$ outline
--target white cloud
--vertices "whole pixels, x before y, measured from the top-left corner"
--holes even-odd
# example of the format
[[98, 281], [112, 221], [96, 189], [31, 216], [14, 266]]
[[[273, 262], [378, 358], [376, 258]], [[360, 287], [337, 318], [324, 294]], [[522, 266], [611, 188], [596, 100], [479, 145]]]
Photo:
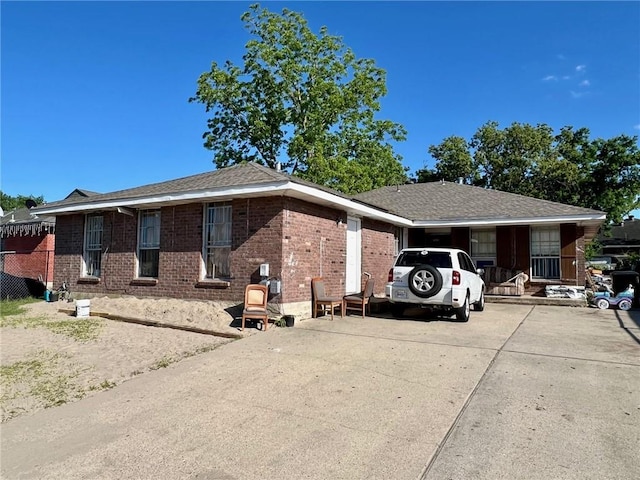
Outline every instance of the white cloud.
[[585, 79], [579, 83], [579, 86], [584, 87], [590, 86], [590, 81]]
[[589, 92], [580, 92], [570, 91], [571, 98], [578, 99], [582, 97], [588, 93]]
[[639, 130], [640, 130], [640, 124], [637, 124], [633, 126], [634, 129]]
[[554, 75], [546, 75], [542, 80], [547, 82], [550, 81], [556, 81], [559, 79]]
[[578, 72], [584, 72], [586, 69], [586, 65], [579, 65], [574, 69]]
[[571, 77], [567, 75], [566, 75], [561, 78], [564, 80], [569, 80]]
[[559, 60], [564, 60], [567, 58], [562, 54], [557, 54], [556, 57]]

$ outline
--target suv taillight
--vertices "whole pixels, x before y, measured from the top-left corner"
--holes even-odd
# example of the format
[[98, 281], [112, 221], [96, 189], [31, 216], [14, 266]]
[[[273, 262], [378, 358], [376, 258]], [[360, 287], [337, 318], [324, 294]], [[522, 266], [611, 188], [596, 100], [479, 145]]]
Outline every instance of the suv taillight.
[[452, 285], [460, 285], [461, 278], [460, 273], [460, 272], [453, 270], [452, 273]]
[[392, 267], [389, 271], [388, 276], [388, 282], [392, 282], [394, 281], [393, 276], [393, 269]]

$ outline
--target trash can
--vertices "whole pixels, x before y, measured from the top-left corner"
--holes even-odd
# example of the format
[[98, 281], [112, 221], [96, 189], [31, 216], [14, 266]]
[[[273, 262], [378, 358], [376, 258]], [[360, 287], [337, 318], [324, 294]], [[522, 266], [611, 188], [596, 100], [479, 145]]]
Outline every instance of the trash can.
[[612, 281], [612, 287], [614, 292], [614, 296], [621, 292], [626, 290], [631, 285], [634, 289], [634, 307], [640, 307], [640, 273], [633, 271], [612, 271], [610, 274]]

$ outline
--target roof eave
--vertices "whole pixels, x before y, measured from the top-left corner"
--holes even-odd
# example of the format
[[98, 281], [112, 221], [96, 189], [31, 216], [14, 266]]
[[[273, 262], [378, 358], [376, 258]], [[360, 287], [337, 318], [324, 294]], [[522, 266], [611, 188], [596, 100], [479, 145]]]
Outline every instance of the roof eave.
[[592, 214], [577, 214], [536, 217], [508, 218], [461, 219], [435, 220], [414, 221], [412, 226], [425, 228], [432, 227], [452, 227], [475, 226], [484, 226], [488, 227], [493, 226], [524, 225], [554, 224], [561, 223], [575, 223], [582, 226], [587, 225], [597, 225], [605, 221], [607, 215], [603, 214], [596, 213]]
[[402, 226], [411, 226], [412, 222], [404, 218], [338, 195], [287, 180], [276, 182], [230, 187], [223, 187], [211, 189], [151, 196], [102, 201], [98, 199], [87, 198], [87, 201], [77, 202], [70, 205], [46, 206], [37, 207], [37, 213], [41, 215], [60, 215], [96, 211], [113, 210], [119, 207], [140, 208], [154, 208], [169, 205], [193, 202], [206, 202], [224, 199], [237, 198], [247, 198], [259, 196], [289, 196], [342, 209], [353, 215], [371, 218]]

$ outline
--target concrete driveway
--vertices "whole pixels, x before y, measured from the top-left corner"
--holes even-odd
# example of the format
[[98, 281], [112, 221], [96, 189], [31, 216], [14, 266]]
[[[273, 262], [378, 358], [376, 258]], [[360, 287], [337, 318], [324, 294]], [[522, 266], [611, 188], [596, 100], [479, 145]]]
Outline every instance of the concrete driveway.
[[601, 311], [581, 308], [488, 304], [484, 313], [473, 312], [469, 323], [350, 316], [333, 322], [325, 318], [299, 322], [294, 329], [272, 329], [140, 377], [84, 400], [11, 421], [1, 426], [1, 478], [81, 479], [359, 479], [636, 478], [640, 465], [637, 449], [640, 442], [640, 312]]

